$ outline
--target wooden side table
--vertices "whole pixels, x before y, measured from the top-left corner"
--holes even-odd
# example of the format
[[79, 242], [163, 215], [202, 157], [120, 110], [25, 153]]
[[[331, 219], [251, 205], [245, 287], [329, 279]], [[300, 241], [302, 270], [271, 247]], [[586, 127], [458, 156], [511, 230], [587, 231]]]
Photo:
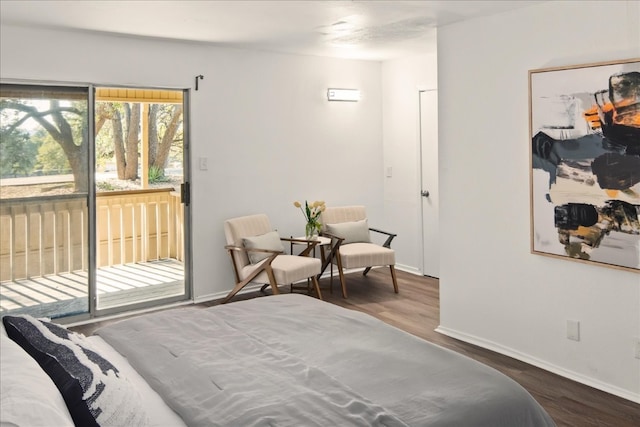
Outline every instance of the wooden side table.
[[[330, 246], [332, 242], [330, 238], [321, 236], [316, 236], [314, 240], [318, 240], [318, 244], [313, 249], [313, 256], [316, 257], [316, 247], [320, 247], [321, 260], [323, 268], [321, 272], [318, 276], [318, 280], [326, 268], [326, 260], [325, 247]], [[291, 292], [298, 291], [306, 291], [309, 295], [313, 288], [312, 284], [310, 279], [308, 277], [307, 281], [306, 286], [302, 286], [294, 284], [291, 284]], [[290, 241], [290, 253], [293, 254], [294, 249], [294, 245], [305, 245], [308, 247], [308, 243], [296, 241]], [[306, 236], [298, 237], [293, 237], [292, 235], [292, 239], [306, 240]], [[332, 291], [330, 288], [330, 292]]]

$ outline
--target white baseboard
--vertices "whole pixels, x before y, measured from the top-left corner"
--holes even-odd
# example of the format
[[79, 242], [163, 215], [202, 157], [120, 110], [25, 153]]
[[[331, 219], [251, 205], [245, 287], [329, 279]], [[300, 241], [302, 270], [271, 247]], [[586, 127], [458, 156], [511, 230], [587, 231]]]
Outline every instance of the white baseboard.
[[[230, 290], [229, 290], [198, 296], [193, 299], [193, 303], [197, 304], [219, 299], [224, 299]], [[413, 274], [422, 276], [422, 273], [416, 268], [408, 266], [396, 264], [396, 269], [404, 271]], [[237, 293], [238, 295], [259, 290], [262, 286], [262, 284], [258, 284], [252, 285], [250, 284]], [[364, 271], [364, 268], [359, 268], [355, 269], [344, 269], [343, 272], [346, 275]], [[320, 278], [322, 279], [331, 277], [331, 270], [329, 266]], [[337, 267], [334, 268], [333, 274], [335, 279], [339, 281]], [[388, 267], [377, 266], [373, 269], [384, 268], [388, 270]]]
[[[223, 291], [199, 296], [193, 299], [193, 302], [196, 304], [208, 302], [213, 300], [217, 300], [225, 298], [228, 294], [231, 289]], [[258, 284], [249, 284], [239, 291], [237, 295], [241, 295], [247, 293], [259, 291], [264, 284], [260, 283]], [[330, 277], [330, 271], [328, 268], [320, 279]], [[339, 280], [337, 271], [334, 271], [335, 278]], [[348, 270], [350, 271], [345, 270], [344, 273], [347, 274], [353, 271]], [[303, 280], [296, 283], [301, 283], [305, 281]], [[270, 289], [270, 286], [267, 288]]]
[[640, 403], [640, 395], [634, 393], [630, 391], [600, 381], [566, 369], [533, 357], [497, 343], [471, 335], [441, 326], [438, 326], [435, 331], [456, 339], [505, 355], [561, 376], [577, 382], [608, 393], [628, 400], [636, 403]]
[[[193, 301], [194, 304], [198, 304], [207, 302], [215, 300], [220, 300], [225, 298], [232, 289], [227, 290], [218, 292], [199, 296], [194, 298]], [[240, 295], [251, 292], [259, 291], [263, 284], [249, 284], [236, 294]]]
[[416, 275], [423, 276], [423, 274], [418, 268], [406, 265], [400, 264], [396, 264], [395, 267], [398, 270]]
[[192, 304], [192, 299], [187, 299], [189, 300], [180, 301], [158, 306], [149, 307], [142, 309], [120, 312], [109, 315], [91, 318], [69, 323], [64, 323], [64, 327], [72, 327], [96, 323], [109, 320], [116, 320], [122, 318], [149, 313], [162, 310], [188, 305]]

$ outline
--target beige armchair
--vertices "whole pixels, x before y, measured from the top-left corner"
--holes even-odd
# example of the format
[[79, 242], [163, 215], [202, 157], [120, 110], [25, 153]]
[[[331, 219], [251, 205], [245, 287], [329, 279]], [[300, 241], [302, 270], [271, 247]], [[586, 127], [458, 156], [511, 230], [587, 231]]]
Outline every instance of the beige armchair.
[[[395, 293], [399, 293], [395, 271], [395, 252], [390, 248], [390, 244], [396, 234], [368, 227], [366, 211], [364, 206], [346, 206], [344, 207], [327, 207], [321, 214], [322, 234], [333, 239], [334, 243], [330, 259], [332, 263], [336, 264], [340, 279], [343, 297], [347, 299], [347, 293], [343, 269], [365, 268], [362, 275], [366, 275], [373, 266], [389, 266]], [[386, 241], [381, 245], [371, 242], [370, 231], [387, 235]]]
[[[274, 295], [279, 293], [278, 286], [290, 284], [306, 279], [311, 279], [318, 298], [322, 297], [317, 278], [321, 270], [321, 261], [309, 255], [318, 242], [286, 238], [280, 238], [271, 226], [268, 218], [264, 213], [230, 219], [224, 222], [224, 228], [227, 245], [225, 247], [229, 252], [232, 262], [237, 283], [221, 303], [226, 303], [249, 283], [263, 283], [262, 291], [270, 284]], [[298, 255], [286, 255], [283, 241], [292, 242], [307, 243], [306, 248]]]

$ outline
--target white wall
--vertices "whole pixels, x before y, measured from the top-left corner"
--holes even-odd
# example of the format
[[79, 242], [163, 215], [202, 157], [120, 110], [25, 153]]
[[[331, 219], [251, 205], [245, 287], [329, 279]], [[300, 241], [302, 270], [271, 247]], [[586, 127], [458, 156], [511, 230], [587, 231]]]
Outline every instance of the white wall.
[[[640, 3], [603, 1], [591, 2], [553, 1], [529, 8], [440, 28], [438, 35], [439, 118], [441, 231], [441, 331], [515, 357], [640, 403], [640, 360], [634, 358], [634, 341], [640, 337], [640, 274], [530, 254], [529, 237], [529, 184], [528, 69], [640, 57]], [[566, 340], [565, 324], [568, 319], [581, 321], [580, 342]]]
[[[419, 90], [437, 89], [437, 56], [432, 53], [384, 62], [382, 68], [384, 173], [384, 211], [387, 228], [398, 235], [391, 245], [398, 254], [397, 265], [404, 270], [422, 273], [422, 227], [420, 185]], [[392, 167], [392, 177], [386, 177], [386, 169]]]
[[[2, 26], [0, 36], [0, 75], [1, 79], [24, 79], [154, 87], [193, 88], [195, 75], [204, 74], [198, 91], [192, 91], [191, 115], [193, 176], [193, 280], [196, 300], [222, 296], [233, 286], [233, 275], [230, 261], [224, 249], [223, 220], [229, 217], [263, 212], [269, 215], [273, 225], [284, 236], [304, 234], [304, 221], [301, 212], [293, 207], [293, 201], [324, 199], [328, 205], [365, 204], [372, 223], [383, 223], [383, 168], [381, 92], [381, 64], [376, 62], [339, 60], [238, 50], [203, 45], [6, 26]], [[359, 88], [363, 93], [359, 103], [326, 102], [327, 87]], [[196, 170], [199, 157], [208, 157], [209, 171]]]

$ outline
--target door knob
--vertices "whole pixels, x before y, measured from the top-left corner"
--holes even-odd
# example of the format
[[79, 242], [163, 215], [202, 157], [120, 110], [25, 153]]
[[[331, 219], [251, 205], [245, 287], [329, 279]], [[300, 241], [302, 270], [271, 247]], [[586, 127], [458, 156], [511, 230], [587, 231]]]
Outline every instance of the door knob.
[[428, 198], [430, 194], [429, 191], [425, 190], [424, 189], [421, 193], [421, 194], [423, 197]]

